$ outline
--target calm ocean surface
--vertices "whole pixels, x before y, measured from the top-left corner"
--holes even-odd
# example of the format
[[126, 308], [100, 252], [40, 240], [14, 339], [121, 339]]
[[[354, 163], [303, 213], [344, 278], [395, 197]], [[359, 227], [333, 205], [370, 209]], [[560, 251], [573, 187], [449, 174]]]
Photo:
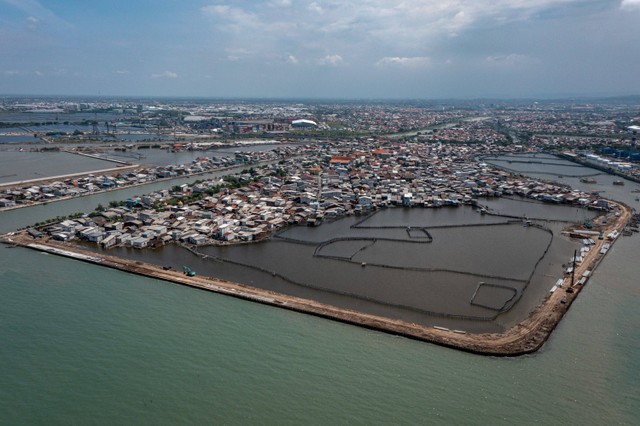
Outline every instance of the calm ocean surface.
[[620, 238], [543, 349], [534, 355], [510, 359], [483, 357], [235, 299], [23, 249], [0, 246], [0, 424], [302, 424], [637, 424], [640, 417], [640, 287], [637, 280], [640, 237]]

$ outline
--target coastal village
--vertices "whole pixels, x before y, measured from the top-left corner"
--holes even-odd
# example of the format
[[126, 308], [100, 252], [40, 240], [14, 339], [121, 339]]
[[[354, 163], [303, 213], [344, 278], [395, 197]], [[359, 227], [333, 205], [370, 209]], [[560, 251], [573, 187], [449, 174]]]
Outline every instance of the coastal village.
[[[610, 213], [605, 217], [612, 219], [604, 226], [607, 240], [612, 242], [619, 236], [620, 224], [630, 220], [630, 210], [618, 204], [611, 205], [595, 193], [586, 193], [555, 183], [512, 174], [483, 162], [482, 155], [496, 154], [496, 147], [489, 144], [464, 145], [382, 141], [371, 138], [365, 141], [359, 140], [299, 146], [295, 155], [244, 170], [239, 175], [227, 175], [220, 179], [181, 185], [133, 198], [79, 217], [67, 218], [7, 236], [6, 242], [123, 270], [156, 277], [203, 289], [376, 329], [481, 354], [510, 356], [533, 352], [540, 348], [573, 301], [598, 263], [610, 248], [610, 243], [596, 239], [594, 232], [576, 232], [584, 247], [570, 261], [571, 267], [564, 272], [567, 278], [558, 278], [542, 304], [517, 326], [500, 333], [475, 334], [436, 325], [428, 326], [337, 308], [326, 304], [222, 280], [198, 276], [186, 265], [183, 274], [169, 266], [161, 267], [102, 254], [98, 257], [78, 245], [63, 244], [77, 239], [106, 249], [117, 246], [140, 249], [173, 243], [193, 247], [211, 244], [237, 244], [263, 240], [284, 227], [297, 224], [317, 226], [323, 221], [350, 215], [364, 214], [389, 206], [425, 208], [454, 208], [464, 205], [473, 205], [483, 214], [482, 199], [505, 196], [517, 196], [548, 203], [577, 205]], [[52, 241], [37, 241], [46, 234]], [[210, 160], [202, 158], [193, 164], [205, 162]]]
[[640, 0], [262, 0], [132, 1], [0, 0], [0, 426], [113, 425], [497, 425], [640, 425], [640, 96]]
[[242, 153], [231, 156], [200, 158], [193, 162], [188, 164], [160, 166], [137, 166], [122, 167], [123, 171], [115, 171], [91, 174], [85, 174], [60, 180], [56, 179], [46, 180], [29, 185], [22, 185], [0, 184], [0, 205], [0, 209], [23, 207], [63, 199], [83, 196], [98, 192], [136, 186], [162, 180], [168, 180], [181, 177], [195, 176], [207, 173], [226, 170], [238, 165], [247, 165], [273, 161], [292, 154], [292, 150], [284, 145], [282, 148], [273, 151]]
[[[635, 164], [635, 130], [629, 148], [620, 147], [631, 134], [622, 123], [630, 117], [627, 109], [614, 107], [557, 105], [553, 103], [516, 106], [507, 104], [442, 106], [438, 105], [282, 104], [214, 103], [140, 104], [123, 102], [6, 104], [5, 109], [73, 113], [102, 112], [123, 117], [102, 131], [95, 121], [90, 135], [82, 132], [47, 134], [44, 142], [54, 142], [51, 148], [101, 159], [100, 139], [111, 150], [116, 140], [157, 128], [159, 138], [173, 132], [173, 145], [160, 138], [154, 147], [173, 151], [189, 150], [203, 153], [189, 164], [154, 166], [122, 164], [114, 170], [14, 185], [0, 184], [0, 210], [13, 209], [113, 190], [167, 180], [166, 189], [103, 206], [89, 215], [79, 214], [58, 223], [36, 226], [59, 240], [87, 240], [107, 248], [117, 246], [141, 248], [174, 242], [191, 245], [232, 244], [264, 240], [283, 228], [292, 225], [318, 226], [324, 221], [351, 215], [361, 215], [390, 206], [437, 208], [473, 205], [483, 214], [482, 199], [505, 196], [523, 197], [543, 202], [607, 210], [608, 204], [598, 193], [578, 191], [558, 183], [526, 177], [490, 164], [484, 159], [554, 150], [564, 158], [632, 178], [640, 173]], [[256, 136], [255, 144], [269, 142], [276, 148], [266, 151], [239, 151], [222, 157], [208, 156], [208, 150], [249, 145]], [[189, 184], [171, 185], [171, 179], [202, 176], [202, 180]], [[116, 142], [116, 150], [152, 147], [142, 142], [129, 145]], [[50, 129], [55, 123], [33, 123], [31, 130]], [[229, 176], [210, 178], [211, 172], [227, 172]], [[5, 131], [28, 129], [22, 125]], [[250, 137], [243, 142], [235, 136]]]
[[[104, 248], [119, 246], [142, 248], [175, 242], [195, 246], [261, 241], [287, 226], [294, 225], [318, 226], [324, 221], [351, 215], [367, 214], [377, 209], [394, 206], [434, 208], [473, 205], [483, 214], [482, 198], [518, 196], [549, 203], [576, 205], [593, 209], [607, 210], [607, 202], [595, 194], [581, 192], [559, 184], [516, 175], [496, 168], [477, 159], [484, 155], [497, 152], [494, 144], [472, 145], [407, 143], [370, 139], [297, 146], [295, 157], [291, 151], [277, 150], [269, 154], [250, 155], [238, 153], [233, 164], [247, 164], [247, 168], [238, 175], [177, 186], [130, 199], [112, 206], [102, 207], [88, 216], [69, 219], [41, 228], [52, 237], [63, 242], [78, 239], [95, 243]], [[177, 167], [165, 167], [134, 174], [133, 179], [155, 179], [183, 173], [194, 173], [220, 168], [221, 160], [201, 158], [191, 164]], [[250, 166], [277, 155], [281, 160], [260, 166]]]
[[[314, 155], [309, 145], [341, 144], [345, 147], [361, 144], [363, 153], [386, 148], [386, 144], [396, 142], [421, 143], [426, 145], [451, 144], [476, 151], [480, 155], [518, 154], [530, 152], [565, 153], [565, 158], [631, 179], [640, 179], [640, 153], [635, 148], [639, 119], [634, 109], [613, 105], [572, 105], [538, 102], [513, 105], [508, 103], [476, 104], [389, 104], [327, 103], [313, 104], [291, 103], [180, 102], [176, 103], [111, 101], [73, 102], [65, 99], [27, 102], [21, 99], [5, 99], [0, 105], [0, 112], [49, 117], [26, 123], [20, 121], [0, 123], [0, 139], [25, 138], [29, 141], [18, 149], [42, 152], [52, 150], [104, 159], [103, 152], [124, 151], [140, 160], [145, 149], [163, 149], [169, 151], [201, 151], [206, 160], [208, 150], [269, 142], [279, 145], [278, 150], [262, 153], [254, 152], [165, 167], [139, 166], [117, 160], [119, 171], [100, 172], [51, 180], [35, 179], [33, 184], [0, 182], [0, 210], [19, 207], [182, 176], [189, 176], [234, 166], [281, 159], [298, 152]], [[314, 161], [327, 159], [327, 152], [318, 151]], [[354, 155], [352, 166], [360, 163], [358, 156]], [[97, 120], [98, 114], [104, 114], [105, 122]], [[12, 142], [2, 146], [11, 150]], [[394, 155], [404, 154], [392, 148]], [[346, 153], [356, 155], [357, 148]]]
[[[174, 165], [140, 165], [117, 161], [123, 165], [107, 170], [0, 184], [0, 210], [10, 210], [138, 186], [142, 194], [96, 206], [95, 210], [48, 219], [4, 236], [5, 242], [251, 300], [314, 314], [483, 354], [512, 355], [533, 352], [541, 346], [618, 236], [637, 231], [638, 218], [628, 206], [604, 198], [599, 191], [578, 190], [557, 181], [527, 176], [510, 168], [510, 162], [542, 163], [537, 154], [547, 153], [634, 181], [638, 175], [635, 126], [629, 126], [629, 111], [577, 110], [558, 109], [552, 104], [514, 109], [504, 106], [441, 109], [437, 107], [338, 105], [331, 106], [277, 105], [177, 106], [155, 109], [135, 108], [139, 115], [110, 133], [101, 133], [95, 124], [92, 134], [42, 135], [43, 143], [25, 144], [23, 148], [33, 152], [59, 151], [107, 160], [116, 151], [130, 150], [141, 161], [140, 149], [167, 150], [167, 155], [188, 150], [193, 161]], [[264, 241], [291, 226], [316, 226], [348, 216], [365, 216], [385, 208], [455, 209], [470, 205], [479, 216], [496, 214], [487, 201], [501, 197], [602, 211], [598, 218], [562, 230], [583, 245], [564, 265], [542, 303], [518, 326], [496, 334], [475, 334], [438, 325], [410, 323], [339, 308], [310, 300], [196, 274], [186, 265], [182, 274], [170, 265], [161, 266], [110, 255], [108, 249], [122, 247], [140, 250], [176, 243], [198, 253], [198, 247], [249, 244]], [[509, 223], [520, 222], [526, 227], [540, 227], [526, 216], [505, 216]], [[158, 123], [158, 139], [149, 133], [149, 123]], [[158, 182], [155, 190], [145, 191], [145, 185]], [[224, 118], [220, 114], [233, 109], [233, 114]], [[129, 143], [127, 136], [144, 138]], [[591, 174], [580, 181], [591, 184]], [[96, 257], [95, 247], [105, 250]], [[270, 146], [251, 149], [251, 144]]]

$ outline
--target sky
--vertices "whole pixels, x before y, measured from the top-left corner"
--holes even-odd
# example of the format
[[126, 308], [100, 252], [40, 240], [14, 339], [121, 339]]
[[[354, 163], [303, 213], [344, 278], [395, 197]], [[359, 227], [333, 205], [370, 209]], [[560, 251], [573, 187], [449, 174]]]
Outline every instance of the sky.
[[640, 0], [232, 0], [228, 1], [170, 0], [0, 0], [0, 94], [268, 98], [404, 99], [561, 97], [570, 96], [615, 96], [640, 94]]

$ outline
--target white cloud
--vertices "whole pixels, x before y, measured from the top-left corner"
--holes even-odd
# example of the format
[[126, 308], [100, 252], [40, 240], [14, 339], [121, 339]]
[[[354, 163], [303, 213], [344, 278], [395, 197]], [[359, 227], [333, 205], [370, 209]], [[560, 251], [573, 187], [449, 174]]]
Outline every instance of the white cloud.
[[248, 57], [256, 54], [257, 53], [253, 50], [242, 48], [227, 48], [225, 50], [227, 54], [227, 60], [231, 62], [236, 62], [244, 59]]
[[269, 3], [269, 5], [272, 7], [287, 7], [291, 6], [292, 2], [291, 0], [274, 0]]
[[307, 7], [307, 9], [311, 12], [318, 14], [323, 14], [324, 12], [323, 8], [317, 3], [315, 2], [311, 2]]
[[334, 54], [332, 55], [328, 55], [322, 58], [317, 61], [319, 65], [336, 66], [340, 65], [344, 62], [343, 58], [339, 55], [338, 54]]
[[229, 30], [244, 31], [254, 30], [260, 25], [260, 21], [255, 13], [246, 11], [244, 9], [237, 7], [232, 7], [228, 5], [209, 5], [201, 8], [205, 15], [218, 20], [222, 28]]
[[57, 68], [55, 69], [50, 69], [44, 72], [37, 70], [32, 71], [6, 70], [2, 71], [1, 74], [6, 77], [14, 77], [18, 76], [25, 77], [29, 77], [33, 76], [40, 77], [57, 77], [73, 75], [74, 76], [79, 76], [82, 74], [77, 71], [73, 72], [69, 72], [69, 70], [62, 68]]
[[640, 0], [622, 0], [621, 7], [621, 8], [625, 9], [629, 9], [640, 8]]
[[26, 18], [27, 24], [27, 28], [30, 30], [36, 30], [38, 27], [40, 23], [40, 20], [37, 18], [33, 16], [30, 16]]
[[230, 10], [231, 9], [229, 5], [208, 5], [210, 6], [205, 6], [200, 9], [207, 14], [214, 15], [222, 15], [227, 14]]
[[[291, 0], [266, 0], [261, 2], [235, 2], [227, 4], [216, 3], [200, 8], [201, 12], [213, 22], [212, 30], [229, 45], [240, 47], [250, 46], [266, 58], [276, 56], [283, 51], [309, 51], [309, 57], [297, 56], [300, 61], [314, 62], [311, 58], [328, 49], [338, 49], [364, 63], [363, 57], [373, 55], [383, 56], [394, 51], [413, 50], [424, 51], [445, 39], [462, 36], [477, 28], [495, 28], [509, 23], [539, 19], [543, 16], [553, 16], [554, 11], [568, 12], [574, 5], [576, 14], [590, 14], [600, 2], [596, 0], [406, 0], [391, 3], [387, 0], [360, 0], [356, 2], [342, 2], [335, 0], [299, 0], [290, 8]], [[640, 0], [623, 0], [623, 4], [638, 4]], [[230, 60], [238, 60], [241, 55], [231, 54]]]
[[512, 53], [507, 55], [495, 55], [487, 56], [485, 59], [486, 62], [492, 65], [505, 66], [511, 66], [532, 65], [538, 62], [535, 58], [526, 55], [520, 54]]
[[169, 78], [174, 79], [178, 77], [178, 74], [174, 72], [170, 71], [163, 71], [165, 72], [151, 74], [151, 77], [154, 78]]
[[45, 22], [56, 28], [69, 28], [72, 26], [67, 22], [59, 17], [51, 10], [45, 7], [37, 0], [2, 0], [6, 3], [10, 4], [24, 13], [30, 18], [36, 19], [38, 23]]
[[[419, 48], [426, 43], [436, 42], [442, 37], [458, 37], [466, 32], [478, 28], [493, 28], [513, 22], [528, 21], [537, 19], [546, 12], [551, 12], [575, 6], [578, 13], [589, 13], [589, 8], [582, 6], [587, 0], [411, 0], [407, 0], [397, 3], [392, 3], [381, 0], [363, 0], [359, 10], [347, 13], [351, 18], [352, 24], [346, 28], [351, 29], [361, 27], [371, 35], [374, 42], [381, 41], [397, 48]], [[593, 0], [588, 1], [593, 4]]]
[[[208, 0], [167, 5], [154, 19], [155, 24], [168, 30], [152, 38], [148, 25], [130, 26], [113, 14], [97, 14], [77, 7], [72, 14], [64, 2], [47, 0], [0, 0], [8, 16], [0, 16], [0, 72], [0, 91], [23, 85], [29, 89], [26, 82], [50, 79], [69, 82], [69, 92], [92, 90], [81, 86], [93, 78], [106, 87], [105, 72], [114, 77], [116, 91], [147, 90], [143, 85], [121, 86], [140, 73], [152, 83], [148, 90], [204, 90], [198, 83], [201, 74], [210, 73], [216, 77], [207, 86], [213, 93], [236, 90], [271, 95], [292, 93], [290, 81], [316, 81], [307, 91], [323, 95], [331, 91], [344, 91], [346, 96], [379, 93], [404, 88], [405, 94], [439, 92], [510, 91], [506, 82], [518, 80], [530, 91], [586, 87], [604, 91], [625, 85], [624, 91], [638, 91], [638, 56], [634, 48], [640, 38], [640, 26], [633, 23], [640, 10], [640, 0], [251, 0]], [[407, 77], [392, 90], [393, 78], [380, 83], [379, 75], [399, 73]], [[74, 23], [75, 28], [59, 28], [56, 14]], [[67, 77], [55, 76], [54, 70], [64, 65], [69, 70]], [[84, 71], [87, 81], [71, 77], [76, 68]], [[42, 78], [36, 77], [35, 67], [45, 70]], [[50, 91], [63, 86], [41, 84]], [[132, 9], [129, 18], [138, 19], [137, 11]], [[171, 63], [163, 62], [162, 56], [173, 58]], [[258, 69], [261, 78], [251, 78]], [[140, 68], [145, 61], [149, 69]], [[190, 27], [180, 25], [188, 20]]]
[[470, 26], [474, 22], [474, 18], [470, 14], [466, 14], [464, 10], [459, 10], [453, 17], [449, 22], [447, 26], [448, 32], [450, 36], [458, 36], [458, 31]]
[[424, 56], [420, 56], [418, 57], [385, 57], [379, 60], [376, 64], [376, 66], [381, 67], [391, 67], [389, 66], [408, 68], [425, 68], [431, 65], [431, 58]]

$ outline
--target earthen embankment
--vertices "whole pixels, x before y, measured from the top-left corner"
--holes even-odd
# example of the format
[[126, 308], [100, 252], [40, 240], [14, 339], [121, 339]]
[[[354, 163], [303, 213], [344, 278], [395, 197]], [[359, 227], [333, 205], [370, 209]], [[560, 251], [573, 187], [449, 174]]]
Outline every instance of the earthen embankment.
[[[35, 240], [26, 232], [4, 235], [1, 242], [59, 255], [116, 269], [222, 294], [347, 323], [478, 354], [498, 356], [516, 356], [535, 352], [544, 344], [584, 286], [573, 283], [571, 277], [564, 278], [563, 286], [548, 296], [526, 319], [502, 333], [473, 334], [458, 330], [451, 330], [441, 327], [431, 327], [340, 308], [310, 300], [286, 295], [241, 284], [203, 276], [189, 277], [177, 271], [167, 270], [152, 264], [84, 251], [76, 246], [49, 240]], [[615, 241], [598, 240], [580, 265], [576, 267], [575, 276], [580, 277], [587, 271], [593, 271], [602, 259], [601, 248], [606, 243], [611, 244]], [[606, 234], [614, 230], [620, 231], [631, 217], [631, 209], [621, 204], [615, 204], [621, 213], [602, 230]]]

